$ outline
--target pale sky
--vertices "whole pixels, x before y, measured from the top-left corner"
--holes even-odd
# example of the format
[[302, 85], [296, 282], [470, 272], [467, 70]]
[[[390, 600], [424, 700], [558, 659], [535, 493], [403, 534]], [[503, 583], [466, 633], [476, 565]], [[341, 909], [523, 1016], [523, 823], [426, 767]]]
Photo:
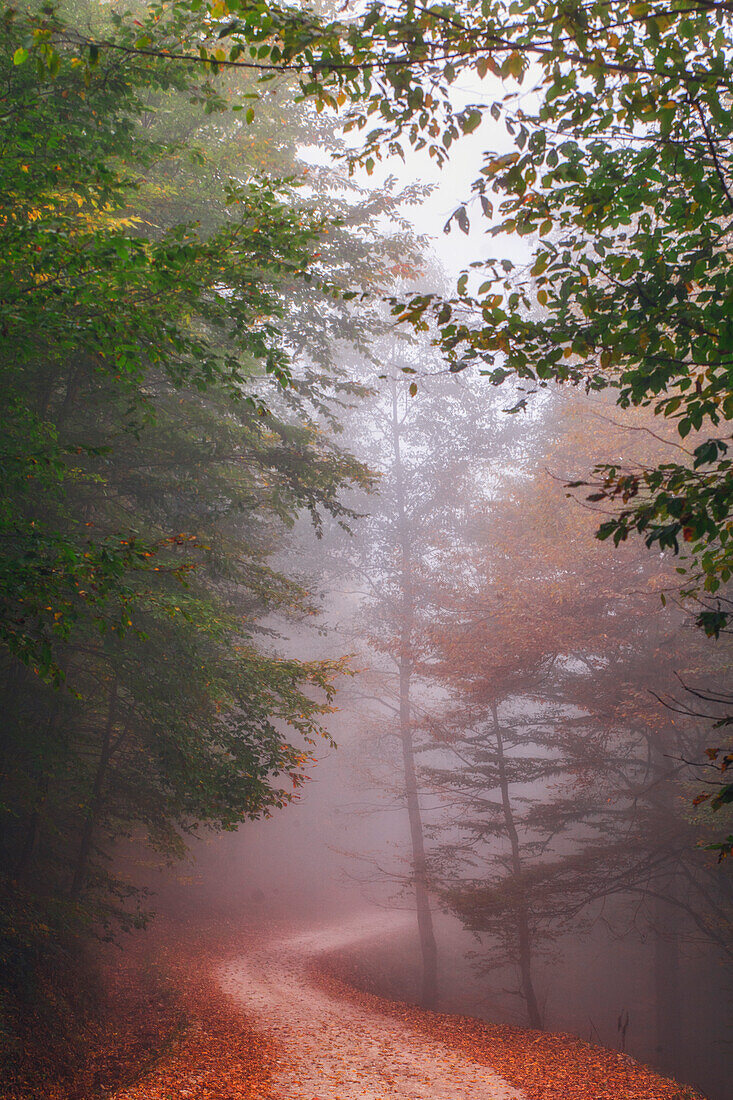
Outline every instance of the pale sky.
[[[390, 176], [396, 177], [396, 188], [416, 182], [435, 184], [434, 189], [424, 204], [403, 207], [403, 213], [419, 233], [430, 237], [432, 251], [448, 276], [455, 281], [465, 267], [473, 261], [490, 256], [511, 259], [516, 263], [527, 262], [532, 247], [526, 238], [512, 237], [493, 238], [485, 234], [489, 225], [476, 200], [469, 206], [470, 232], [467, 236], [453, 223], [450, 234], [443, 233], [443, 227], [459, 203], [470, 196], [472, 182], [478, 177], [485, 149], [507, 152], [515, 147], [502, 122], [497, 124], [487, 113], [482, 123], [472, 134], [463, 137], [450, 148], [450, 160], [440, 169], [425, 151], [417, 153], [406, 147], [405, 161], [393, 156], [378, 162], [371, 176], [364, 171], [356, 172], [355, 177], [360, 186], [380, 188]], [[517, 87], [515, 83], [505, 86], [496, 77], [488, 77], [483, 81], [458, 80], [451, 88], [454, 108], [460, 110], [471, 104], [491, 103]], [[322, 151], [313, 146], [300, 150], [304, 160], [323, 163]], [[357, 145], [360, 138], [358, 132], [346, 135], [349, 144]]]

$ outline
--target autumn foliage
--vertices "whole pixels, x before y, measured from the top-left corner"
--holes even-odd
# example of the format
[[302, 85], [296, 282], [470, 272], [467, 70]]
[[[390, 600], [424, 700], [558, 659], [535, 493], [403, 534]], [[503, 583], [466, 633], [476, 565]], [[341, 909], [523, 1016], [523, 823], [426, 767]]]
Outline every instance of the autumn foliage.
[[528, 1100], [703, 1100], [697, 1091], [657, 1074], [625, 1054], [584, 1041], [574, 1036], [560, 1033], [548, 1034], [508, 1025], [489, 1024], [474, 1018], [428, 1011], [411, 1004], [385, 999], [379, 995], [380, 984], [372, 968], [346, 955], [339, 954], [329, 958], [313, 970], [313, 975], [332, 996], [351, 999], [373, 1010], [403, 1021], [406, 1027], [421, 1031], [495, 1070], [507, 1081], [522, 1091]]
[[[118, 1100], [167, 1100], [171, 1095], [202, 1100], [244, 1100], [268, 1098], [273, 1048], [219, 990], [214, 969], [221, 956], [241, 949], [253, 935], [221, 924], [202, 928], [163, 919], [148, 935], [126, 938], [123, 951], [116, 947], [99, 948], [87, 958], [82, 977], [72, 980], [67, 970], [46, 988], [46, 1002], [55, 996], [55, 1012], [41, 1011], [29, 1014], [23, 1039], [23, 1058], [11, 1084], [4, 1082], [3, 1097], [12, 1100], [85, 1100], [113, 1096]], [[66, 1008], [66, 1017], [58, 1013], [61, 1006]]]

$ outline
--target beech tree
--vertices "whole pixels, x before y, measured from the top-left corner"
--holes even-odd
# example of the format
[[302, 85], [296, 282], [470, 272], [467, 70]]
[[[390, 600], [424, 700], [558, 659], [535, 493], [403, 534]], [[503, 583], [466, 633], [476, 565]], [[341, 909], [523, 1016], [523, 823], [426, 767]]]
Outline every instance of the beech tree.
[[[357, 574], [368, 588], [360, 613], [370, 647], [386, 662], [388, 671], [376, 675], [381, 710], [386, 706], [392, 713], [387, 726], [396, 727], [401, 759], [399, 787], [407, 810], [411, 848], [409, 884], [414, 893], [422, 962], [421, 1002], [434, 1008], [438, 994], [438, 957], [430, 893], [424, 819], [416, 761], [415, 724], [415, 694], [421, 687], [419, 664], [424, 654], [424, 627], [431, 608], [431, 572], [425, 561], [434, 551], [440, 530], [455, 523], [447, 491], [447, 481], [454, 487], [466, 469], [466, 450], [457, 446], [454, 432], [450, 458], [446, 462], [446, 441], [426, 407], [414, 404], [397, 379], [402, 369], [413, 370], [417, 349], [393, 343], [385, 362], [390, 375], [385, 396], [381, 398], [378, 435], [369, 448], [382, 475], [377, 506], [360, 530], [354, 556]], [[449, 400], [439, 415], [456, 413], [454, 403]]]
[[484, 943], [482, 966], [488, 970], [508, 963], [518, 971], [520, 996], [524, 1002], [530, 1027], [543, 1028], [543, 1015], [533, 964], [537, 952], [545, 950], [552, 938], [552, 927], [526, 886], [526, 870], [548, 840], [539, 830], [530, 831], [525, 820], [523, 800], [517, 802], [516, 789], [545, 781], [559, 770], [557, 763], [547, 752], [540, 754], [539, 721], [501, 713], [495, 697], [456, 706], [449, 714], [425, 723], [432, 734], [431, 755], [443, 758], [423, 770], [430, 787], [450, 803], [450, 822], [446, 831], [454, 836], [440, 845], [432, 863], [442, 899], [460, 918], [468, 930], [490, 937]]

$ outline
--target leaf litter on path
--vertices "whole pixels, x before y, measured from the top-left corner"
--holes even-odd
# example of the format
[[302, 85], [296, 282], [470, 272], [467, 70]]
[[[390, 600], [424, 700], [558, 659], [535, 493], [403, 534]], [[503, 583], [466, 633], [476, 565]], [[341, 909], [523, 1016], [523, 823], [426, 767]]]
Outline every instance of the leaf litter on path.
[[700, 1100], [700, 1094], [658, 1074], [627, 1056], [564, 1034], [543, 1033], [506, 1025], [487, 1024], [473, 1018], [435, 1013], [359, 990], [349, 982], [348, 948], [371, 935], [388, 935], [398, 923], [382, 916], [374, 921], [344, 921], [296, 935], [279, 930], [264, 936], [222, 930], [205, 945], [199, 936], [195, 948], [182, 942], [171, 950], [170, 972], [191, 1022], [174, 1048], [140, 1081], [114, 1093], [114, 1100], [454, 1100]]

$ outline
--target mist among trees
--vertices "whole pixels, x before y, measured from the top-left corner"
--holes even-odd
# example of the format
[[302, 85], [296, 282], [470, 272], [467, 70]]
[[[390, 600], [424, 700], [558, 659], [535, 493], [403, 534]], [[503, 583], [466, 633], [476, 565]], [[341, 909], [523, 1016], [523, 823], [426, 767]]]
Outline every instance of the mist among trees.
[[[511, 1058], [485, 1040], [486, 1062], [529, 1098], [563, 1084], [530, 1076], [531, 1044], [560, 1032], [616, 1052], [631, 1096], [727, 1096], [731, 966], [731, 521], [733, 118], [733, 12], [727, 3], [408, 3], [305, 7], [198, 0], [124, 8], [73, 1], [2, 10], [0, 364], [3, 380], [0, 500], [0, 1061], [4, 1096], [111, 1096], [167, 1053], [178, 1023], [146, 1005], [178, 1004], [185, 939], [232, 957], [243, 936], [251, 961], [230, 985], [244, 1005], [269, 957], [290, 1023], [283, 936], [321, 928], [332, 997], [368, 995], [415, 1005], [422, 1028], [451, 1028], [457, 1013], [513, 1028]], [[132, 1056], [104, 1026], [110, 959], [149, 958], [151, 974], [178, 951], [165, 986], [131, 984]], [[322, 930], [376, 912], [407, 917], [363, 953]], [[401, 1041], [432, 1083], [424, 1098], [446, 1093], [441, 1058], [414, 1039]], [[293, 1099], [329, 1084], [273, 1076]], [[454, 1080], [475, 1091], [470, 1050]], [[248, 1031], [248, 1074], [265, 1065]], [[229, 1082], [227, 1095], [271, 1095]]]

